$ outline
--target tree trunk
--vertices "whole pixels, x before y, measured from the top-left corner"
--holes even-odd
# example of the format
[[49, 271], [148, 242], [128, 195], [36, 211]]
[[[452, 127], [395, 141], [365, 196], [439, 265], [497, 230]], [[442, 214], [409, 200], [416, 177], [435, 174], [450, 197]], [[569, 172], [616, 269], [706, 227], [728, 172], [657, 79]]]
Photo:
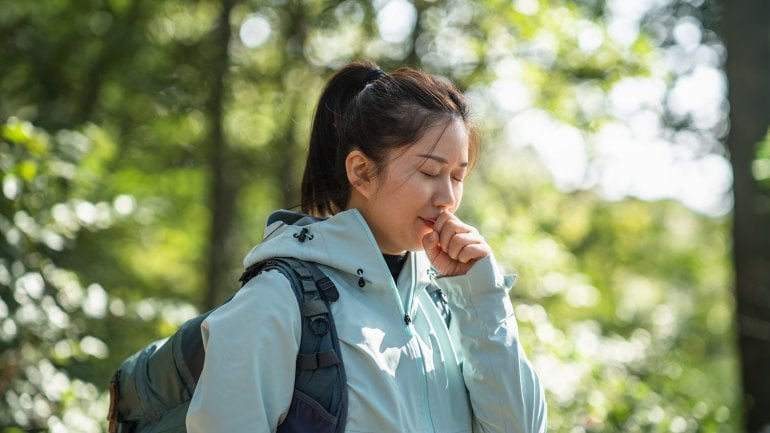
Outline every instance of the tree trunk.
[[235, 0], [223, 0], [220, 14], [212, 32], [212, 47], [207, 47], [213, 54], [211, 68], [211, 91], [207, 105], [210, 128], [208, 143], [210, 151], [208, 158], [210, 165], [210, 185], [209, 208], [211, 215], [206, 291], [202, 309], [207, 310], [218, 304], [220, 288], [224, 285], [229, 288], [233, 286], [229, 277], [230, 261], [227, 246], [227, 240], [235, 216], [238, 191], [238, 183], [234, 176], [232, 152], [227, 145], [224, 128], [224, 108], [226, 92], [225, 84], [229, 62], [228, 46], [231, 37], [230, 16]]
[[770, 211], [768, 207], [770, 192], [763, 190], [753, 176], [751, 168], [756, 155], [756, 144], [765, 138], [770, 120], [770, 34], [767, 27], [770, 22], [770, 3], [765, 0], [724, 1], [724, 32], [728, 55], [726, 66], [729, 88], [731, 130], [728, 141], [734, 176], [734, 192], [733, 253], [737, 310], [737, 322], [744, 409], [744, 424], [748, 433], [764, 431], [770, 427], [770, 323]]

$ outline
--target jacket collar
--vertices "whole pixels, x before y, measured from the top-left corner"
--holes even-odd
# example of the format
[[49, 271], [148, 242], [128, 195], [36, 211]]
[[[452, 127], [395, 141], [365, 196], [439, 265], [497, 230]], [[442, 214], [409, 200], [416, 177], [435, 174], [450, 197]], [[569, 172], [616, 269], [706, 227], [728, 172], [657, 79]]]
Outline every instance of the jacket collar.
[[[330, 267], [364, 280], [364, 290], [386, 285], [390, 278], [390, 273], [372, 233], [360, 212], [354, 208], [339, 213], [327, 219], [319, 219], [288, 211], [278, 211], [270, 216], [263, 241], [252, 249], [243, 260], [245, 266], [274, 257], [293, 257]], [[430, 263], [423, 252], [410, 253], [410, 258], [405, 265], [402, 275], [414, 275], [418, 282], [428, 282]], [[299, 220], [301, 225], [294, 225]]]

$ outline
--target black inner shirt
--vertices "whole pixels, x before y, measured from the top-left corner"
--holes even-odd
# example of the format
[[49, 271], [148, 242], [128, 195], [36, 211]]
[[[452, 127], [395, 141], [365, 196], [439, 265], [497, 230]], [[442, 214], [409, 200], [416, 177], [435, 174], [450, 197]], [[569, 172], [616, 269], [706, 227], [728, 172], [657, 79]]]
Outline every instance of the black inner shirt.
[[383, 254], [383, 256], [392, 276], [394, 281], [398, 281], [398, 276], [404, 265], [406, 261], [407, 253], [400, 255], [395, 255]]

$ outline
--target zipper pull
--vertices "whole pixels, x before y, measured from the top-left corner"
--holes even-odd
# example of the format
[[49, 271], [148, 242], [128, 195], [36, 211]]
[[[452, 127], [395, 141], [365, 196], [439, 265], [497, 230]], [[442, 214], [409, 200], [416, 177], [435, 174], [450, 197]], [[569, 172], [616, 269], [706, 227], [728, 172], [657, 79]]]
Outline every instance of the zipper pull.
[[412, 321], [411, 316], [410, 318], [409, 314], [405, 314], [404, 319], [405, 325], [410, 325]]

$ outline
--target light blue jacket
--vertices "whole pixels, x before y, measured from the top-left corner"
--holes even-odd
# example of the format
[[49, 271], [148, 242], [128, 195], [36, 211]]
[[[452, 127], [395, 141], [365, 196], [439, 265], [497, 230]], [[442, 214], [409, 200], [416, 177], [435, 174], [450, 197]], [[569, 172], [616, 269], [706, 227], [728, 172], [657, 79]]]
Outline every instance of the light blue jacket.
[[[503, 278], [491, 256], [476, 263], [466, 275], [436, 278], [448, 300], [452, 318], [449, 331], [425, 288], [431, 277], [430, 264], [423, 252], [411, 253], [395, 283], [368, 226], [359, 212], [351, 209], [310, 225], [304, 243], [294, 236], [301, 228], [278, 222], [267, 227], [264, 241], [256, 246], [243, 261], [246, 266], [271, 257], [288, 256], [318, 263], [339, 289], [340, 299], [332, 305], [346, 371], [349, 403], [346, 431], [383, 433], [546, 432], [546, 407], [543, 389], [518, 340], [518, 330], [508, 292], [514, 278]], [[301, 318], [297, 302], [286, 278], [276, 271], [268, 271], [249, 281], [232, 300], [212, 313], [202, 326], [206, 355], [204, 367], [187, 415], [187, 426], [190, 433], [274, 432], [287, 413], [292, 397], [296, 358], [301, 334]], [[363, 271], [364, 287], [359, 287], [359, 269]], [[404, 314], [411, 316], [411, 323], [405, 324]]]

